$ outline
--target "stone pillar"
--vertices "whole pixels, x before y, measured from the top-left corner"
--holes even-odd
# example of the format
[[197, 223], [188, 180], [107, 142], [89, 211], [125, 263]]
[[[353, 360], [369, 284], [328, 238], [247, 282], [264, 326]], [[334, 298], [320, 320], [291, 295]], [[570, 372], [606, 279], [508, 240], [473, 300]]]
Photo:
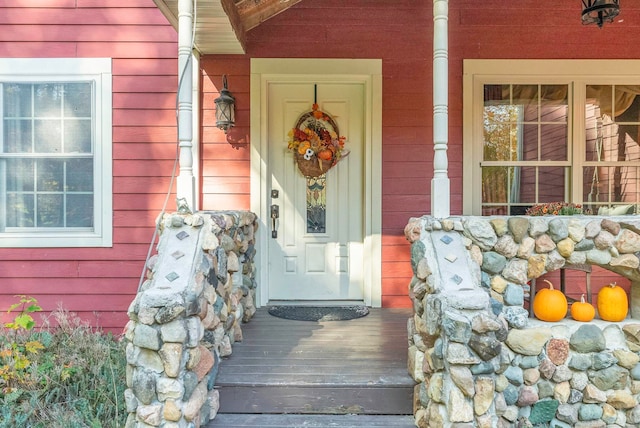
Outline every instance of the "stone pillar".
[[242, 323], [249, 321], [255, 312], [255, 293], [254, 266], [256, 217], [253, 213], [241, 211], [167, 215], [161, 219], [161, 234], [158, 251], [147, 263], [147, 278], [128, 310], [130, 320], [125, 329], [127, 370], [125, 400], [128, 417], [124, 428], [140, 428], [153, 426], [172, 427], [202, 427], [215, 417], [219, 407], [218, 391], [214, 387], [221, 357], [231, 355], [233, 342], [242, 340]]
[[[436, 219], [432, 217], [412, 218], [405, 228], [405, 236], [411, 244], [411, 267], [414, 274], [408, 287], [415, 314], [408, 322], [409, 341], [408, 358], [409, 373], [418, 384], [414, 390], [415, 425], [420, 428], [547, 426], [640, 426], [640, 324], [636, 316], [640, 298], [640, 234], [635, 216], [608, 217], [576, 215], [571, 216], [463, 217]], [[575, 320], [568, 314], [554, 323], [530, 317], [525, 305], [531, 297], [528, 281], [552, 271], [584, 263], [604, 267], [631, 280], [632, 317], [618, 322], [609, 322], [598, 317], [587, 322]], [[580, 279], [570, 278], [578, 286], [587, 286]]]

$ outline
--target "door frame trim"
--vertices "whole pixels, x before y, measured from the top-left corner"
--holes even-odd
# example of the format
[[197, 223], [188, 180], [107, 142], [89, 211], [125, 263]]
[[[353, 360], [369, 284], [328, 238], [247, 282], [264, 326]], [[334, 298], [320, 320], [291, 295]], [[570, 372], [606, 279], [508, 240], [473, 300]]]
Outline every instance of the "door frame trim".
[[255, 256], [257, 284], [257, 305], [262, 306], [268, 303], [269, 290], [268, 277], [269, 220], [268, 207], [269, 203], [268, 186], [269, 173], [268, 168], [267, 121], [266, 109], [267, 105], [266, 95], [269, 84], [275, 82], [306, 81], [312, 80], [320, 82], [358, 82], [363, 84], [365, 89], [364, 134], [364, 202], [363, 283], [364, 304], [373, 307], [381, 307], [382, 295], [381, 285], [382, 163], [382, 59], [311, 59], [251, 58], [250, 105], [250, 132], [251, 182], [250, 209], [258, 215], [259, 227], [255, 238], [257, 251]]

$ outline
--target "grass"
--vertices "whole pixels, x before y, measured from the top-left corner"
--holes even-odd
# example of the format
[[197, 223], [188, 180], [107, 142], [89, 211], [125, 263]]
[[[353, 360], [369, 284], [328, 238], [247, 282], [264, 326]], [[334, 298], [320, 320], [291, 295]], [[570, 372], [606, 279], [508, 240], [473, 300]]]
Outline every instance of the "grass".
[[[73, 314], [61, 309], [54, 311], [41, 327], [28, 322], [29, 314], [39, 310], [34, 299], [26, 300], [22, 297], [22, 308], [13, 322], [0, 327], [0, 428], [18, 427], [31, 428], [79, 428], [83, 427], [100, 428], [119, 428], [125, 425], [127, 414], [123, 400], [125, 387], [125, 359], [124, 342], [113, 336], [96, 330]], [[19, 304], [11, 306], [14, 311]]]

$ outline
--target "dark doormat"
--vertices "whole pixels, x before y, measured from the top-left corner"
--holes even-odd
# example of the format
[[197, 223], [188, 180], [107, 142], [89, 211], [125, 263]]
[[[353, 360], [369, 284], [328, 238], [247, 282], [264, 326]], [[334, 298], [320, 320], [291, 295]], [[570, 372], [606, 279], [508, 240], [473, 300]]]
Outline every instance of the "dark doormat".
[[271, 306], [268, 310], [269, 314], [277, 317], [291, 320], [308, 321], [335, 321], [348, 320], [362, 317], [367, 315], [370, 312], [366, 306], [350, 306], [328, 307], [306, 306]]

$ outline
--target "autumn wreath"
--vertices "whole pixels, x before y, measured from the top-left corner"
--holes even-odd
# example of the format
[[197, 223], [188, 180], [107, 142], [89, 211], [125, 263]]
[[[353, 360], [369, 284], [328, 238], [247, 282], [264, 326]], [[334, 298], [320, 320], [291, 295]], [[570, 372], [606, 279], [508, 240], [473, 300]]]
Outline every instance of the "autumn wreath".
[[331, 116], [319, 110], [317, 104], [313, 104], [312, 111], [302, 114], [298, 120], [296, 125], [289, 133], [288, 149], [292, 151], [299, 170], [305, 177], [316, 177], [325, 173], [331, 168], [336, 165], [339, 160], [349, 153], [344, 149], [345, 137], [339, 135], [337, 124]]

